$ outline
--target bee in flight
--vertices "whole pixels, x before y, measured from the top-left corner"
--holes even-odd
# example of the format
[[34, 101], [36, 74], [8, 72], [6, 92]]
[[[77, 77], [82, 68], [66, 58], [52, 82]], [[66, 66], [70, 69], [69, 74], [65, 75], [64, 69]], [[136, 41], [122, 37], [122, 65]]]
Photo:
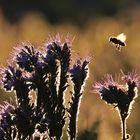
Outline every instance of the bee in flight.
[[119, 51], [121, 51], [121, 47], [122, 47], [126, 46], [126, 42], [125, 44], [126, 39], [126, 35], [123, 34], [125, 33], [122, 33], [120, 34], [116, 37], [110, 37], [109, 41], [115, 44], [116, 45], [116, 49]]

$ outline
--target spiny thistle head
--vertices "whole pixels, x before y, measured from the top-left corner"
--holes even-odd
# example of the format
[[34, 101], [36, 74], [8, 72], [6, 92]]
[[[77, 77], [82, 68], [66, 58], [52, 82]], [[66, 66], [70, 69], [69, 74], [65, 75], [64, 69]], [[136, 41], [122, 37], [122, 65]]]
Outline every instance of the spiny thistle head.
[[38, 63], [39, 56], [39, 52], [37, 51], [36, 50], [32, 45], [31, 43], [22, 43], [22, 44], [16, 47], [15, 50], [16, 50], [14, 56], [14, 61], [16, 61], [17, 65], [21, 68], [30, 72], [32, 72], [34, 69], [35, 65], [39, 64]]
[[100, 93], [101, 99], [105, 101], [107, 104], [111, 104], [118, 108], [121, 113], [126, 115], [127, 117], [129, 114], [129, 113], [131, 106], [130, 106], [131, 104], [137, 96], [137, 88], [139, 87], [140, 83], [140, 77], [136, 72], [132, 72], [125, 75], [124, 73], [123, 75], [119, 82], [113, 79], [112, 75], [108, 74], [105, 77], [103, 82], [96, 82], [93, 87], [96, 92]]
[[7, 68], [3, 69], [2, 68], [1, 75], [3, 75], [1, 82], [1, 83], [3, 87], [6, 91], [11, 91], [15, 89], [15, 87], [17, 87], [19, 83], [19, 80], [21, 80], [22, 74], [21, 70], [17, 69], [13, 66], [9, 65]]
[[[47, 43], [44, 44], [45, 47], [47, 51], [47, 53], [49, 57], [46, 58], [52, 59], [50, 58], [55, 57], [55, 59], [57, 59], [61, 61], [61, 60], [64, 61], [63, 59], [65, 59], [65, 61], [70, 61], [68, 60], [71, 54], [70, 53], [71, 49], [70, 45], [71, 47], [70, 39], [66, 38], [65, 37], [65, 41], [62, 43], [60, 35], [59, 34], [53, 37], [50, 37]], [[47, 61], [49, 60], [47, 59], [46, 59]]]
[[13, 122], [14, 124], [12, 114], [13, 114], [15, 109], [14, 106], [7, 102], [4, 102], [4, 105], [0, 105], [0, 139], [4, 139], [5, 135], [6, 132], [9, 131], [12, 124]]
[[91, 56], [87, 56], [86, 58], [82, 60], [82, 59], [79, 58], [79, 60], [78, 58], [76, 64], [74, 64], [72, 69], [70, 69], [70, 72], [73, 83], [76, 84], [76, 83], [80, 85], [83, 85], [85, 80], [88, 78], [89, 70], [88, 65], [91, 59]]
[[[20, 88], [24, 85], [26, 85], [26, 80], [27, 82], [30, 78], [30, 74], [27, 72], [23, 71], [20, 69], [15, 66], [17, 65], [11, 65], [9, 64], [7, 68], [5, 68], [1, 69], [1, 73], [0, 74], [2, 78], [1, 79], [1, 87], [7, 91], [13, 91], [18, 89], [22, 90]], [[25, 88], [24, 89], [25, 91]]]
[[140, 85], [140, 76], [135, 72], [137, 71], [132, 71], [134, 72], [127, 72], [129, 73], [125, 75], [122, 71], [122, 79], [126, 81], [128, 85], [136, 84], [135, 85], [135, 87], [139, 87]]

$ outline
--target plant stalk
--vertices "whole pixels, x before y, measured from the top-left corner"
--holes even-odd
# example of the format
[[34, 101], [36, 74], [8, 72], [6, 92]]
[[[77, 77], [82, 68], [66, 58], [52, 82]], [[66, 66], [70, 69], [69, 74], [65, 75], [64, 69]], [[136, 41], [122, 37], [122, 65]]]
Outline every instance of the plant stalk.
[[121, 115], [121, 123], [122, 131], [121, 129], [122, 133], [122, 140], [127, 140], [126, 135], [127, 135], [126, 132], [126, 118], [122, 113]]

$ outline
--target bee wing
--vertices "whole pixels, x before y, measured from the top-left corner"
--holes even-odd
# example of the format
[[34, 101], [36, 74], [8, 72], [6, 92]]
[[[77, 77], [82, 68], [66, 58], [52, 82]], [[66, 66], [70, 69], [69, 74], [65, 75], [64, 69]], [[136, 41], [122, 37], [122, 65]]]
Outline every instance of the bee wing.
[[122, 34], [119, 34], [116, 38], [123, 42], [126, 40], [126, 35], [124, 33], [120, 33]]

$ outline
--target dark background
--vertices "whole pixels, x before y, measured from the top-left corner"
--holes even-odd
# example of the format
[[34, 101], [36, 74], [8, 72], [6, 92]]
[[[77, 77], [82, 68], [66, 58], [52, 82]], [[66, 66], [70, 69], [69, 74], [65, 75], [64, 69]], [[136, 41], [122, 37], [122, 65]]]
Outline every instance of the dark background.
[[38, 12], [42, 14], [43, 14], [47, 21], [48, 21], [53, 24], [56, 24], [61, 22], [70, 21], [76, 23], [74, 24], [82, 25], [88, 21], [89, 19], [94, 18], [98, 16], [113, 16], [115, 15], [122, 10], [130, 9], [134, 6], [139, 4], [139, 0], [90, 0], [1, 0], [0, 2], [0, 6], [3, 13], [7, 20], [11, 23], [15, 23], [19, 21], [22, 17], [30, 12]]

